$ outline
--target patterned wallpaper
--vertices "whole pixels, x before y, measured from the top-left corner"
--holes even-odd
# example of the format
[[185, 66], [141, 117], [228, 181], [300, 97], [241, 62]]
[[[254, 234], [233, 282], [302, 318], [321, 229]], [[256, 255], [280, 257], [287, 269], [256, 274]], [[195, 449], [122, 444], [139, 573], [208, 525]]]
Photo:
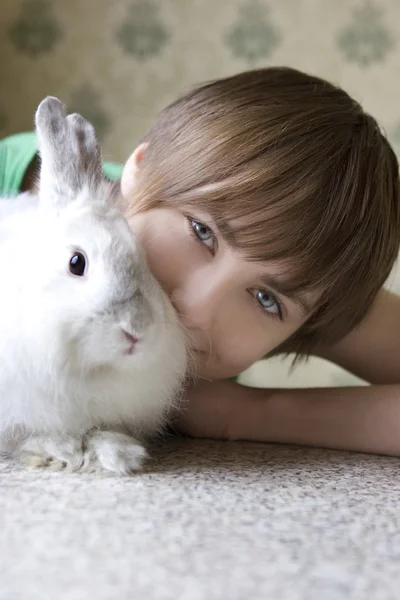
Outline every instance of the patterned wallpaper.
[[400, 48], [398, 42], [400, 30], [400, 3], [396, 0], [70, 0], [2, 0], [0, 23], [0, 81], [2, 92], [0, 98], [0, 126], [2, 134], [32, 126], [32, 115], [40, 98], [49, 93], [61, 96], [73, 109], [77, 109], [94, 121], [103, 138], [107, 154], [118, 160], [124, 160], [132, 148], [138, 136], [145, 131], [163, 106], [195, 83], [241, 70], [267, 64], [286, 64], [319, 74], [343, 85], [379, 118], [400, 151], [400, 115], [397, 74], [400, 66]]
[[[0, 136], [32, 127], [33, 113], [39, 101], [47, 94], [57, 95], [66, 102], [71, 110], [78, 111], [94, 122], [102, 137], [106, 158], [125, 161], [141, 134], [146, 130], [162, 107], [196, 83], [256, 66], [285, 64], [323, 76], [344, 87], [378, 118], [397, 150], [400, 154], [400, 1], [394, 0], [2, 0], [0, 20]], [[318, 384], [356, 381], [329, 365], [321, 367], [311, 360], [310, 366], [297, 369], [302, 382], [315, 384], [318, 371]], [[272, 377], [280, 383], [297, 382], [275, 363], [258, 368], [257, 377]]]

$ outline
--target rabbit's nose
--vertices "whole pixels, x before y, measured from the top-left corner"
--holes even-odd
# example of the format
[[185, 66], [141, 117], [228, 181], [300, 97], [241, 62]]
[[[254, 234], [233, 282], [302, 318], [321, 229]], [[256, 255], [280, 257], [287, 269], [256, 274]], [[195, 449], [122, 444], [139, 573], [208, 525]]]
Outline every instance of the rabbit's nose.
[[138, 341], [138, 338], [124, 329], [122, 329], [122, 331], [123, 335], [128, 343], [128, 347], [123, 353], [129, 355], [133, 353], [136, 345]]

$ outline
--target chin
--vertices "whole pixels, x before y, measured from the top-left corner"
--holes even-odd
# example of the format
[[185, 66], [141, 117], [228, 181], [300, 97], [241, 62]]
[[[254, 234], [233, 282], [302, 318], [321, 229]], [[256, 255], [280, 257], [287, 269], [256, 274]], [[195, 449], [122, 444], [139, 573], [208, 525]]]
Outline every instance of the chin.
[[194, 378], [210, 380], [222, 380], [234, 377], [240, 372], [237, 369], [216, 363], [215, 361], [211, 362], [211, 359], [203, 353], [196, 353], [195, 360], [192, 364], [190, 371], [193, 375]]

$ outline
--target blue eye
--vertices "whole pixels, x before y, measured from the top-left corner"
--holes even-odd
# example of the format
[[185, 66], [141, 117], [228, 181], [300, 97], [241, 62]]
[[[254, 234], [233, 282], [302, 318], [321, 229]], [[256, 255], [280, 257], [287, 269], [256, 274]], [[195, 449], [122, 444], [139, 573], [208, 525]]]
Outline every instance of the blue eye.
[[214, 233], [211, 228], [204, 224], [200, 222], [193, 219], [189, 219], [191, 227], [195, 236], [211, 250], [213, 250], [215, 245], [215, 237]]
[[210, 228], [205, 225], [202, 223], [193, 220], [191, 221], [193, 229], [197, 236], [201, 241], [206, 241], [212, 238], [213, 237], [213, 233]]
[[267, 312], [280, 315], [281, 313], [280, 306], [277, 300], [272, 295], [265, 291], [261, 290], [255, 290], [254, 294], [261, 308]]

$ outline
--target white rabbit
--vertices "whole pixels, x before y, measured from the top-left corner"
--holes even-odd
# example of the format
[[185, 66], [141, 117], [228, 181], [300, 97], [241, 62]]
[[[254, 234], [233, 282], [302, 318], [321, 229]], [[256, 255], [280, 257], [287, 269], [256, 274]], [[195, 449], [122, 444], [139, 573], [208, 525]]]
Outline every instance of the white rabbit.
[[139, 469], [146, 454], [141, 442], [165, 424], [168, 412], [179, 396], [186, 369], [185, 336], [173, 307], [150, 272], [144, 256], [120, 211], [112, 186], [103, 179], [99, 144], [93, 127], [78, 114], [66, 116], [62, 102], [49, 96], [39, 105], [35, 118], [41, 158], [41, 169], [38, 194], [0, 200], [0, 274], [2, 279], [0, 295], [0, 451], [23, 457], [30, 464], [75, 470], [99, 467], [122, 474]]

